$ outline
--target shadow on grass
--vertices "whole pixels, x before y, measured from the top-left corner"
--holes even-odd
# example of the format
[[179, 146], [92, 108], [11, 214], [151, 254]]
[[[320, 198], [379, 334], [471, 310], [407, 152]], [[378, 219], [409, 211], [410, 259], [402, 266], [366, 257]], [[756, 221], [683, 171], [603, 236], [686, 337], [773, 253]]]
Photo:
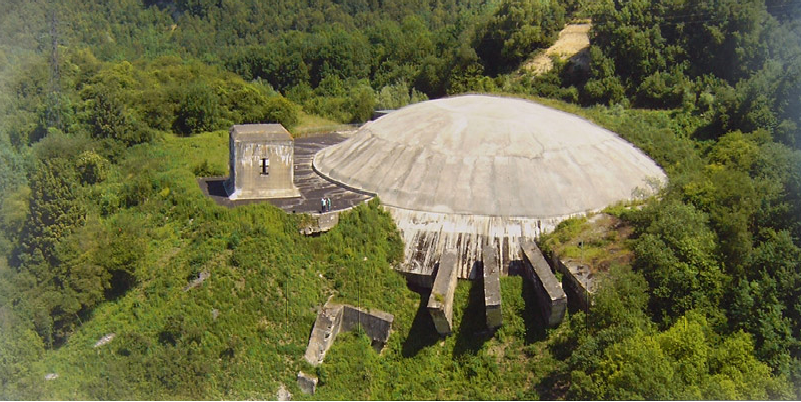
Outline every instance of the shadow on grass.
[[430, 294], [430, 290], [420, 289], [414, 290], [421, 295], [419, 306], [407, 337], [402, 347], [401, 353], [403, 357], [407, 358], [416, 356], [419, 351], [426, 347], [433, 345], [439, 340], [439, 336], [436, 330], [432, 319], [427, 309], [427, 304]]
[[566, 400], [570, 385], [570, 374], [564, 370], [555, 370], [542, 379], [535, 387], [541, 400]]
[[453, 356], [457, 357], [467, 353], [474, 354], [490, 339], [494, 336], [495, 331], [487, 329], [486, 321], [484, 293], [483, 276], [482, 272], [479, 268], [479, 273], [476, 280], [471, 281], [468, 299], [468, 304], [464, 310], [459, 328], [456, 334], [456, 341], [453, 352]]
[[525, 343], [529, 344], [545, 340], [547, 336], [546, 329], [546, 323], [543, 318], [541, 306], [535, 294], [535, 287], [527, 278], [523, 277], [521, 289], [523, 299], [525, 304], [524, 315], [523, 317], [526, 330]]

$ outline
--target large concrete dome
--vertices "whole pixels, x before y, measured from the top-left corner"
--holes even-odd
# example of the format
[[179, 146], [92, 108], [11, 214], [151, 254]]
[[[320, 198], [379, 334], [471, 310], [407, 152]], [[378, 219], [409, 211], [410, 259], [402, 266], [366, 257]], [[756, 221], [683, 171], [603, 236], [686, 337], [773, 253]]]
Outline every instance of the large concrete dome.
[[642, 152], [613, 133], [576, 116], [525, 100], [488, 96], [470, 95], [418, 103], [388, 114], [363, 126], [353, 138], [319, 152], [313, 161], [317, 170], [331, 179], [379, 195], [385, 205], [411, 210], [432, 212], [549, 219], [601, 209], [617, 201], [633, 198], [641, 190], [650, 191], [649, 181], [663, 181], [665, 176], [662, 170]]
[[520, 245], [523, 240], [534, 240], [566, 218], [602, 209], [613, 203], [650, 194], [666, 179], [663, 171], [638, 149], [618, 136], [579, 117], [525, 100], [477, 95], [470, 95], [422, 102], [390, 113], [361, 127], [352, 138], [322, 150], [315, 155], [313, 167], [329, 179], [379, 196], [397, 224], [405, 244], [405, 262], [398, 269], [423, 284], [429, 279], [439, 258], [445, 251], [452, 250], [458, 255], [458, 277], [474, 278], [485, 247], [494, 247], [502, 258], [501, 273], [520, 259]]

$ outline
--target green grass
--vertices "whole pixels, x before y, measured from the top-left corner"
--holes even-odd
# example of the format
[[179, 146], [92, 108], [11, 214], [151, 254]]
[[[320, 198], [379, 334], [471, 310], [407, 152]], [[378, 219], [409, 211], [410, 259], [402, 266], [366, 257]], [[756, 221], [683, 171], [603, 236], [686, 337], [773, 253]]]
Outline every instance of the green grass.
[[292, 130], [292, 132], [295, 136], [323, 131], [331, 131], [350, 128], [352, 127], [336, 121], [317, 115], [302, 111], [298, 113], [299, 122]]

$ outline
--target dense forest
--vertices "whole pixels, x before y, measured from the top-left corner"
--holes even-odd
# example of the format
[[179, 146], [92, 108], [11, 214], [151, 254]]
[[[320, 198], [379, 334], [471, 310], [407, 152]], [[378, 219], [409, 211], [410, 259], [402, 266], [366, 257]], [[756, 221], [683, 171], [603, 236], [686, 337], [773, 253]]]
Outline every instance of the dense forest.
[[[273, 399], [281, 383], [298, 399], [310, 398], [297, 389], [293, 376], [301, 369], [319, 376], [318, 399], [795, 399], [801, 397], [801, 2], [794, 0], [336, 0], [119, 0], [0, 0], [0, 239], [0, 399]], [[439, 340], [416, 293], [389, 267], [403, 256], [397, 229], [376, 200], [345, 214], [337, 228], [318, 237], [302, 237], [296, 229], [302, 218], [263, 204], [226, 210], [202, 196], [194, 178], [227, 174], [227, 128], [233, 123], [280, 122], [293, 131], [315, 124], [362, 123], [377, 109], [394, 109], [413, 102], [467, 92], [484, 92], [531, 98], [585, 117], [620, 134], [654, 158], [668, 174], [669, 185], [640, 208], [609, 208], [632, 229], [632, 262], [611, 267], [589, 311], [571, 311], [560, 327], [546, 331], [533, 317], [536, 308], [521, 277], [503, 278], [504, 326], [492, 336], [478, 335], [480, 297], [472, 283], [459, 283], [454, 311], [455, 336]], [[394, 335], [380, 356], [362, 332], [340, 336], [321, 367], [310, 368], [302, 358], [316, 310], [333, 293], [338, 300], [395, 314]], [[589, 63], [555, 59], [553, 71], [537, 75], [519, 67], [554, 42], [566, 22], [591, 19]], [[542, 244], [571, 240], [583, 219], [562, 223]], [[209, 277], [200, 287], [186, 286], [202, 272]], [[106, 346], [95, 342], [111, 332], [116, 335]]]

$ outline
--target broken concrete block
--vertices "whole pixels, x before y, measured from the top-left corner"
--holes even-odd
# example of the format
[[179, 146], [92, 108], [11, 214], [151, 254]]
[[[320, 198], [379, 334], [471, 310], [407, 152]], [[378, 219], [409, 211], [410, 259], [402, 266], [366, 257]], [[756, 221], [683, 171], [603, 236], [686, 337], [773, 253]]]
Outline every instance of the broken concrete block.
[[325, 305], [318, 315], [314, 325], [304, 357], [306, 361], [315, 366], [319, 365], [323, 360], [327, 351], [333, 343], [336, 336], [340, 330], [342, 319], [342, 305]]
[[284, 384], [280, 384], [280, 385], [276, 393], [276, 400], [279, 401], [291, 401], [291, 397], [292, 397], [291, 393], [287, 390]]
[[483, 273], [484, 295], [486, 321], [488, 329], [494, 329], [502, 326], [501, 296], [500, 279], [500, 261], [497, 250], [493, 245], [487, 245], [482, 249], [483, 259]]
[[555, 327], [563, 320], [567, 304], [567, 297], [560, 283], [551, 270], [541, 251], [533, 241], [526, 241], [521, 243], [523, 254], [525, 275], [533, 284], [536, 297], [539, 302], [544, 321], [548, 327]]
[[206, 271], [202, 271], [204, 272], [199, 273], [198, 277], [192, 281], [188, 283], [186, 287], [182, 290], [185, 292], [198, 287], [207, 279], [210, 277], [210, 272]]
[[96, 348], [104, 345], [109, 343], [115, 338], [116, 334], [114, 333], [109, 333], [101, 338], [95, 343], [93, 347]]
[[452, 252], [447, 252], [442, 255], [427, 306], [435, 325], [437, 331], [442, 335], [450, 335], [452, 331], [453, 298], [457, 282], [457, 272], [456, 268], [457, 256]]
[[318, 378], [314, 376], [306, 374], [299, 370], [297, 377], [298, 386], [303, 393], [310, 395], [314, 395], [318, 381]]

